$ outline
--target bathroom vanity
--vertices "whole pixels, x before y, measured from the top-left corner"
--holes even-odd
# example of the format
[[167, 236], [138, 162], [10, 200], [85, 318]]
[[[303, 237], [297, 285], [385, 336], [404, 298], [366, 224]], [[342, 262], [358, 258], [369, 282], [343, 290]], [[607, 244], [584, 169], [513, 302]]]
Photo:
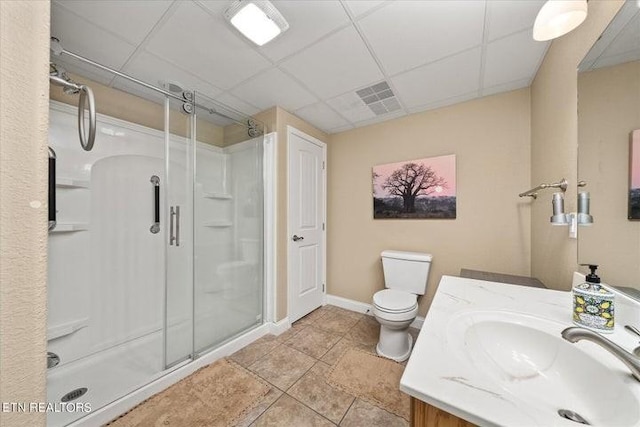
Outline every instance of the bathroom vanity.
[[[400, 389], [412, 397], [412, 425], [438, 427], [479, 425], [484, 426], [578, 426], [576, 422], [568, 419], [576, 414], [595, 426], [640, 426], [640, 382], [634, 379], [627, 367], [599, 345], [585, 341], [570, 343], [562, 338], [561, 331], [573, 325], [571, 292], [566, 292], [447, 276], [443, 276], [400, 383]], [[640, 344], [640, 339], [625, 330], [624, 325], [640, 326], [638, 303], [622, 294], [616, 294], [616, 329], [605, 337], [631, 352]]]

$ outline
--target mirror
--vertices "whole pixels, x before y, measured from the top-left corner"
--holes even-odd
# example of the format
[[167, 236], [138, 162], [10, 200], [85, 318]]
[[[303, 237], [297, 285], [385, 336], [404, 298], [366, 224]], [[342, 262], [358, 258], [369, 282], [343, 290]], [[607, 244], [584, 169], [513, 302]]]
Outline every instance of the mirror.
[[[590, 192], [592, 225], [579, 227], [578, 246], [578, 264], [590, 263], [599, 265], [598, 273], [605, 283], [623, 288], [640, 290], [640, 219], [629, 219], [630, 188], [640, 187], [640, 179], [630, 180], [630, 135], [632, 131], [640, 129], [640, 1], [628, 0], [579, 65], [578, 76], [578, 179], [586, 181], [586, 186], [577, 190]], [[636, 150], [636, 169], [640, 174], [640, 150]]]

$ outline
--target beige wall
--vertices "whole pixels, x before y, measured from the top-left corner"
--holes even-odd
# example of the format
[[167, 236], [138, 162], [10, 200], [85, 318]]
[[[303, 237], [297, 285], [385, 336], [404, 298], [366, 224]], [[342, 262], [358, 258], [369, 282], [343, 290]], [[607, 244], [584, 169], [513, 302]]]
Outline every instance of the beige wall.
[[[553, 41], [531, 87], [531, 187], [544, 182], [554, 182], [564, 177], [571, 183], [565, 195], [566, 212], [576, 211], [577, 150], [577, 66], [623, 4], [623, 0], [591, 0], [589, 4], [589, 14], [587, 20], [573, 32]], [[577, 269], [577, 241], [569, 238], [567, 227], [551, 227], [549, 223], [552, 190], [540, 192], [540, 197], [531, 203], [531, 273], [549, 287], [566, 290], [570, 288], [572, 272]]]
[[[427, 294], [420, 302], [420, 315], [425, 315], [442, 274], [457, 275], [462, 267], [523, 275], [530, 275], [530, 217], [528, 204], [516, 195], [528, 188], [530, 180], [530, 101], [528, 89], [522, 89], [344, 132], [332, 135], [328, 149], [328, 293], [367, 303], [371, 303], [372, 295], [384, 285], [380, 255], [381, 251], [387, 249], [427, 252], [434, 255]], [[373, 165], [455, 153], [457, 165], [457, 219], [451, 220], [373, 220], [371, 169]]]
[[[94, 93], [97, 112], [164, 132], [164, 105], [152, 102], [146, 99], [112, 88], [78, 75], [67, 73], [73, 81], [89, 86]], [[204, 114], [198, 116], [197, 127], [197, 137], [198, 141], [218, 146], [224, 146], [224, 128], [201, 119]], [[173, 134], [184, 136], [188, 135], [190, 131], [188, 116], [172, 109], [170, 116], [170, 129]], [[62, 87], [52, 85], [50, 89], [50, 99], [78, 106], [78, 95], [69, 95], [64, 93]], [[171, 100], [171, 108], [178, 108], [179, 102]]]
[[[46, 292], [47, 230], [47, 199], [48, 79], [49, 1], [6, 2], [0, 0], [0, 44], [2, 51], [0, 58], [0, 402], [46, 402]], [[0, 411], [0, 426], [44, 426], [45, 413], [25, 414]]]
[[605, 282], [614, 285], [640, 287], [640, 222], [628, 220], [629, 156], [629, 132], [640, 128], [640, 60], [629, 63], [600, 69], [580, 74], [578, 78], [578, 98], [579, 178], [587, 182], [592, 202], [591, 211], [595, 221], [594, 226], [580, 228], [578, 258], [581, 263], [599, 264], [599, 274]]

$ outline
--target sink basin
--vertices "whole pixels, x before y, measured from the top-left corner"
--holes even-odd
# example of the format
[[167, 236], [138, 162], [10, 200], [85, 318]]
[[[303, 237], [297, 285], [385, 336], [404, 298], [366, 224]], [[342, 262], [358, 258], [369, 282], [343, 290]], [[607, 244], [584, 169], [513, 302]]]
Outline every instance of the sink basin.
[[[638, 387], [636, 380], [626, 373], [623, 364], [618, 371], [610, 366], [616, 366], [604, 363], [562, 338], [560, 332], [569, 325], [529, 315], [503, 311], [473, 311], [459, 314], [450, 319], [447, 332], [447, 342], [461, 362], [470, 364], [479, 375], [491, 377], [491, 384], [496, 384], [509, 399], [523, 402], [530, 411], [531, 416], [538, 419], [542, 416], [559, 426], [579, 426], [576, 422], [567, 420], [558, 416], [558, 410], [565, 409], [577, 413], [592, 425], [613, 426], [636, 426], [640, 421], [640, 405], [629, 387]], [[593, 350], [599, 358], [610, 356]]]

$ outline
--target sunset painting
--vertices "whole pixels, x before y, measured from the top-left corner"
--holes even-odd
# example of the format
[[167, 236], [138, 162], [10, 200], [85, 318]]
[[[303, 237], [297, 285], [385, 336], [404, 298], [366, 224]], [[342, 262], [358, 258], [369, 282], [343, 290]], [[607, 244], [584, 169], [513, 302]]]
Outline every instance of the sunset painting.
[[427, 158], [374, 166], [372, 174], [373, 188], [373, 210], [375, 219], [391, 219], [395, 218], [410, 219], [456, 219], [456, 159], [455, 154], [437, 157]]
[[630, 142], [630, 176], [629, 199], [629, 207], [628, 218], [631, 220], [640, 220], [640, 130], [636, 130], [631, 133]]

